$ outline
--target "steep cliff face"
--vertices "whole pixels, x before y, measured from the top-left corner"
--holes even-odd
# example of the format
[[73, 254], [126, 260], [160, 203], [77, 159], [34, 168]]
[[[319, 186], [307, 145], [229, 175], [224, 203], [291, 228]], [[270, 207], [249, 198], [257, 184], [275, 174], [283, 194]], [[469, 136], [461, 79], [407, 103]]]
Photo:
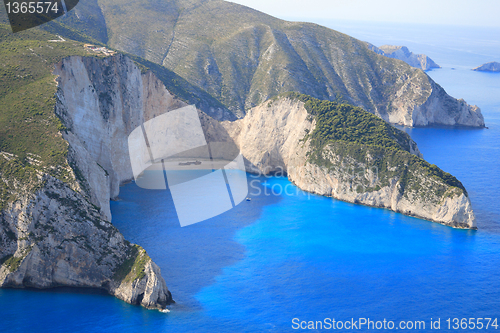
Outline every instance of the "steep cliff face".
[[[103, 59], [74, 56], [66, 58], [55, 66], [58, 86], [55, 112], [67, 128], [62, 134], [68, 145], [67, 168], [59, 172], [66, 175], [63, 181], [35, 168], [30, 168], [29, 163], [37, 165], [37, 160], [30, 157], [28, 165], [18, 167], [19, 161], [11, 154], [2, 154], [2, 170], [21, 170], [7, 182], [9, 194], [18, 197], [3, 207], [0, 232], [0, 287], [28, 287], [45, 288], [59, 286], [92, 287], [105, 289], [113, 295], [133, 304], [140, 304], [149, 308], [163, 308], [173, 300], [159, 269], [140, 246], [131, 244], [112, 226], [109, 199], [118, 196], [120, 183], [132, 178], [127, 143], [128, 133], [143, 122], [172, 108], [184, 105], [167, 91], [162, 83], [151, 73], [142, 74], [130, 59], [120, 55]], [[19, 175], [24, 176], [23, 180], [19, 182]], [[4, 179], [10, 174], [1, 174]]]
[[[132, 130], [149, 120], [169, 110], [181, 107], [186, 104], [172, 96], [161, 81], [151, 71], [143, 74], [129, 58], [119, 55], [104, 59], [73, 57], [66, 58], [56, 66], [54, 74], [58, 75], [58, 87], [56, 113], [68, 129], [62, 135], [74, 152], [73, 163], [88, 183], [88, 189], [92, 203], [100, 207], [107, 220], [111, 220], [109, 200], [119, 195], [119, 185], [133, 179], [128, 148], [128, 136]], [[139, 249], [136, 255], [136, 262], [140, 260], [143, 273], [136, 273], [141, 279], [128, 276], [123, 277], [121, 284], [112, 287], [115, 295], [131, 303], [140, 298], [142, 304], [147, 307], [157, 307], [157, 304], [166, 304], [172, 300], [158, 266], [152, 262], [143, 250]]]
[[431, 93], [427, 100], [421, 105], [417, 106], [413, 105], [409, 105], [403, 102], [402, 107], [408, 109], [412, 117], [413, 126], [441, 125], [454, 126], [481, 127], [485, 127], [484, 118], [480, 110], [477, 106], [468, 104], [462, 99], [455, 99], [451, 97], [445, 92], [443, 88], [433, 81], [431, 87]]
[[381, 118], [391, 123], [401, 125], [412, 127], [417, 126], [440, 125], [455, 126], [478, 127], [485, 127], [484, 118], [479, 107], [467, 104], [462, 98], [458, 100], [448, 95], [443, 88], [433, 81], [423, 72], [419, 70], [415, 70], [410, 77], [403, 77], [397, 80], [395, 84], [395, 94], [390, 100], [389, 107], [390, 112], [379, 114]]
[[[19, 199], [9, 204], [2, 212], [2, 228], [0, 228], [0, 257], [2, 261], [0, 268], [0, 287], [21, 287], [48, 288], [62, 286], [100, 288], [132, 304], [140, 304], [149, 308], [164, 308], [172, 299], [159, 270], [142, 248], [136, 245], [131, 245], [108, 220], [105, 213], [92, 203], [88, 194], [89, 184], [83, 179], [77, 180], [78, 175], [73, 174], [70, 168], [74, 180], [71, 184], [65, 183], [49, 175], [40, 173], [28, 184], [24, 183], [12, 184], [18, 191]], [[97, 175], [104, 180], [105, 176], [102, 170]], [[39, 188], [33, 192], [28, 186]], [[129, 263], [137, 263], [140, 256], [140, 261], [135, 267]]]
[[476, 228], [475, 219], [468, 196], [464, 190], [450, 185], [441, 179], [430, 174], [426, 162], [422, 160], [416, 144], [412, 141], [400, 151], [387, 150], [380, 147], [344, 142], [332, 142], [326, 145], [315, 159], [311, 158], [313, 151], [310, 140], [304, 140], [307, 134], [312, 132], [316, 125], [316, 119], [309, 114], [301, 101], [288, 98], [282, 98], [262, 104], [249, 111], [246, 117], [235, 122], [224, 122], [223, 125], [240, 148], [247, 162], [247, 170], [265, 174], [281, 171], [287, 172], [289, 179], [302, 189], [311, 192], [350, 202], [385, 208], [408, 215], [415, 216], [459, 228]]
[[408, 49], [407, 47], [403, 46], [384, 45], [378, 48], [374, 47], [371, 49], [378, 53], [377, 51], [381, 51], [380, 55], [381, 54], [388, 57], [404, 61], [410, 65], [414, 67], [419, 68], [423, 70], [428, 70], [434, 68], [441, 68], [434, 61], [424, 54], [415, 54]]
[[[152, 7], [149, 0], [139, 0], [118, 10], [113, 9], [115, 5], [112, 0], [101, 0], [97, 3], [101, 9], [109, 35], [109, 45], [117, 49], [140, 56], [165, 67], [214, 96], [236, 115], [243, 116], [249, 109], [279, 94], [291, 91], [303, 93], [320, 99], [335, 100], [340, 95], [349, 102], [394, 123], [409, 126], [419, 126], [427, 121], [414, 123], [412, 113], [415, 108], [424, 109], [421, 113], [432, 114], [433, 110], [426, 102], [431, 94], [434, 82], [420, 70], [400, 61], [376, 54], [363, 42], [341, 33], [315, 24], [284, 21], [244, 6], [227, 1], [217, 0], [173, 0]], [[457, 112], [462, 111], [468, 114], [469, 109], [456, 109], [443, 104], [442, 109], [429, 123], [450, 124], [461, 126], [475, 126], [482, 123], [480, 119], [464, 122], [470, 118], [460, 116]], [[71, 13], [64, 23], [77, 27], [85, 26], [94, 29]], [[81, 11], [90, 11], [91, 2], [78, 4]], [[101, 20], [96, 18], [94, 27], [101, 26]]]
[[[171, 109], [177, 108], [186, 104], [171, 95], [162, 83], [150, 71], [143, 75], [135, 64], [127, 57], [119, 55], [100, 60], [90, 57], [70, 57], [57, 64], [54, 74], [58, 75], [58, 102], [56, 106], [56, 113], [68, 129], [63, 135], [71, 147], [79, 152], [76, 157], [77, 165], [82, 165], [81, 170], [88, 170], [84, 175], [94, 186], [95, 203], [102, 207], [109, 216], [109, 199], [118, 196], [119, 186], [122, 182], [133, 179], [128, 150], [128, 135], [145, 121], [149, 120]], [[96, 173], [87, 168], [90, 160], [108, 174], [107, 181], [94, 180]]]

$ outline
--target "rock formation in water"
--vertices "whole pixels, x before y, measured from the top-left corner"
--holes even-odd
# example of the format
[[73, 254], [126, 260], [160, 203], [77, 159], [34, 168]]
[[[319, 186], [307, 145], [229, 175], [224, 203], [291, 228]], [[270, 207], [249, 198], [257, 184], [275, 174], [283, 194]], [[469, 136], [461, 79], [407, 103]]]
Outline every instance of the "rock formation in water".
[[[8, 202], [2, 211], [0, 234], [0, 287], [27, 287], [44, 288], [64, 286], [100, 288], [132, 304], [140, 304], [148, 308], [163, 308], [173, 300], [158, 267], [141, 247], [129, 243], [111, 223], [110, 199], [119, 195], [119, 185], [132, 178], [126, 136], [138, 125], [159, 113], [183, 104], [175, 99], [151, 72], [143, 74], [129, 58], [120, 55], [103, 59], [77, 56], [66, 58], [56, 66], [54, 74], [58, 75], [58, 84], [56, 112], [66, 127], [62, 134], [68, 145], [67, 159], [69, 166], [64, 171], [70, 181], [64, 181], [22, 163], [13, 155], [4, 153], [0, 157], [3, 170], [19, 170], [14, 174], [1, 174], [5, 181], [10, 175], [8, 183], [10, 194], [17, 199]], [[38, 163], [32, 157], [30, 163]]]
[[[186, 104], [169, 93], [161, 81], [151, 72], [142, 73], [130, 59], [122, 55], [105, 58], [70, 56], [57, 64], [54, 72], [57, 76], [57, 99], [55, 111], [62, 122], [62, 137], [67, 143], [67, 167], [59, 166], [56, 174], [65, 176], [58, 177], [38, 167], [37, 155], [28, 155], [24, 161], [10, 153], [0, 155], [3, 185], [12, 199], [6, 200], [1, 213], [0, 244], [0, 286], [45, 288], [63, 286], [100, 288], [128, 302], [151, 308], [163, 308], [173, 300], [158, 267], [141, 247], [128, 243], [111, 223], [109, 200], [119, 195], [119, 185], [133, 178], [128, 154], [127, 139], [130, 132], [145, 121]], [[290, 179], [304, 190], [356, 203], [386, 208], [460, 228], [475, 228], [474, 215], [465, 189], [452, 177], [450, 182], [434, 176], [443, 174], [421, 160], [415, 143], [407, 136], [397, 134], [397, 149], [350, 143], [330, 142], [316, 151], [306, 134], [314, 133], [318, 115], [309, 114], [300, 98], [286, 97], [268, 101], [250, 110], [244, 119], [221, 124], [204, 114], [200, 115], [208, 141], [235, 140], [247, 161], [249, 171], [269, 173], [281, 168], [287, 172]], [[432, 122], [434, 116], [439, 114], [440, 103], [456, 103], [436, 84], [424, 102], [439, 112], [428, 115], [417, 107], [401, 103], [402, 107], [413, 108], [410, 114], [414, 122]], [[371, 114], [369, 121], [393, 133], [394, 128]], [[466, 113], [470, 108], [464, 103], [457, 106], [460, 115], [467, 114], [474, 120], [480, 113]]]
[[370, 44], [369, 45], [370, 48], [377, 53], [391, 58], [401, 60], [405, 62], [411, 66], [424, 70], [429, 70], [433, 68], [440, 68], [440, 66], [434, 62], [431, 58], [424, 54], [415, 54], [409, 50], [406, 46], [402, 46], [384, 45], [378, 48]]
[[473, 69], [475, 71], [496, 72], [500, 72], [500, 63], [496, 62], [489, 62]]
[[[422, 160], [416, 144], [406, 134], [395, 132], [398, 138], [396, 148], [341, 140], [329, 141], [318, 149], [309, 137], [316, 130], [318, 115], [314, 116], [306, 108], [301, 98], [281, 97], [251, 109], [243, 119], [233, 122], [222, 123], [241, 150], [246, 159], [248, 171], [267, 174], [284, 170], [288, 175], [289, 179], [302, 189], [314, 193], [354, 203], [385, 208], [408, 215], [414, 216], [459, 228], [476, 228], [475, 219], [468, 196], [464, 188], [455, 178]], [[384, 126], [374, 119], [370, 121], [373, 125], [363, 125], [352, 132], [357, 136], [364, 131], [362, 126]], [[335, 130], [335, 127], [326, 128], [327, 133]], [[322, 124], [323, 130], [329, 125]]]

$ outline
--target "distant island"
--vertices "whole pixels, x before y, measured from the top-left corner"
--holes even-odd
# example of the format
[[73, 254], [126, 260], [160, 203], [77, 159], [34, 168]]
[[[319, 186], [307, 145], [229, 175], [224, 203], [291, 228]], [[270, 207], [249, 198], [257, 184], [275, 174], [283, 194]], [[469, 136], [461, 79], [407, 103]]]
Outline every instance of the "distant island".
[[425, 54], [416, 54], [412, 52], [405, 46], [401, 46], [385, 45], [378, 47], [371, 44], [367, 43], [369, 48], [373, 51], [377, 53], [385, 56], [390, 58], [397, 59], [401, 60], [407, 63], [411, 66], [424, 70], [428, 70], [434, 68], [442, 68]]
[[500, 63], [498, 62], [489, 62], [473, 69], [475, 71], [495, 72], [500, 72]]

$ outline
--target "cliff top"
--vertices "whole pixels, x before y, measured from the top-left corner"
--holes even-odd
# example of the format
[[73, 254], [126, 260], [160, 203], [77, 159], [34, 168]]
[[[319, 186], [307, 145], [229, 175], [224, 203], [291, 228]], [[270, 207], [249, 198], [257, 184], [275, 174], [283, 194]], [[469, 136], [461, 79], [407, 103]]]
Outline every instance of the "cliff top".
[[[342, 101], [336, 102], [321, 100], [303, 94], [291, 93], [286, 93], [277, 98], [286, 98], [297, 99], [305, 103], [304, 107], [316, 120], [316, 125], [313, 131], [307, 134], [304, 140], [310, 140], [312, 150], [309, 156], [310, 161], [322, 166], [326, 162], [322, 155], [323, 148], [332, 143], [339, 143], [344, 147], [345, 153], [352, 157], [359, 157], [360, 152], [367, 147], [372, 147], [379, 152], [383, 161], [390, 160], [390, 164], [383, 163], [379, 171], [383, 173], [384, 169], [388, 165], [400, 167], [404, 165], [413, 170], [423, 171], [430, 177], [435, 177], [447, 185], [459, 189], [467, 195], [466, 189], [458, 179], [434, 165], [429, 163], [422, 158], [413, 154], [412, 151], [417, 150], [412, 139], [407, 133], [395, 128], [379, 118], [361, 108], [348, 104]], [[408, 178], [413, 177], [408, 174]]]

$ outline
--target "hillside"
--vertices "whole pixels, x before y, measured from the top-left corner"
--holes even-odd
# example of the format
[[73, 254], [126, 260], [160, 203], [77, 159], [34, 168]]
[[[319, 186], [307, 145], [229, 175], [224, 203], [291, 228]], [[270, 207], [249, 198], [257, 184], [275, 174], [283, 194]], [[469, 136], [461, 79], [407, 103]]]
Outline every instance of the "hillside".
[[[76, 41], [93, 44], [100, 46], [104, 46], [108, 40], [107, 28], [99, 6], [96, 1], [90, 0], [84, 0], [83, 5], [79, 5], [63, 17], [33, 29], [35, 31], [41, 30]], [[214, 118], [220, 120], [232, 120], [236, 119], [233, 113], [225, 106], [211, 95], [202, 89], [190, 83], [175, 73], [165, 67], [133, 54], [126, 54], [137, 63], [138, 63], [143, 71], [150, 70], [158, 76], [171, 92], [183, 100], [190, 104], [194, 104], [198, 108]], [[0, 6], [0, 23], [8, 24], [8, 19], [4, 8]], [[10, 32], [10, 29], [6, 29], [5, 32]], [[90, 55], [88, 52], [83, 54]]]
[[250, 110], [245, 118], [232, 122], [224, 122], [223, 125], [239, 147], [246, 160], [247, 170], [264, 174], [285, 172], [290, 180], [302, 189], [314, 193], [354, 203], [384, 208], [458, 228], [476, 228], [475, 219], [467, 192], [459, 180], [423, 159], [415, 143], [408, 135], [362, 109], [348, 104], [317, 100], [309, 96], [292, 93], [281, 95]]
[[[459, 125], [483, 127], [485, 123], [479, 109], [462, 103], [449, 96], [423, 72], [397, 60], [390, 59], [372, 52], [365, 43], [333, 30], [315, 24], [283, 21], [243, 6], [220, 0], [178, 0], [165, 2], [141, 0], [130, 2], [122, 0], [99, 0], [98, 4], [107, 28], [107, 41], [111, 47], [138, 55], [168, 68], [194, 85], [204, 89], [237, 115], [242, 116], [248, 109], [276, 95], [289, 91], [299, 92], [321, 99], [336, 100], [340, 95], [352, 104], [359, 106], [392, 123], [414, 126], [424, 126], [432, 124]], [[83, 0], [71, 14], [61, 21], [77, 27], [79, 13], [89, 11], [90, 5], [97, 10], [94, 0]], [[96, 29], [104, 24], [100, 15], [96, 14]]]
[[36, 29], [12, 34], [8, 26], [0, 24], [0, 287], [26, 287], [45, 288], [61, 286], [87, 287], [100, 288], [132, 304], [140, 304], [149, 308], [163, 308], [173, 300], [158, 267], [140, 246], [129, 243], [110, 222], [109, 208], [102, 205], [91, 190], [91, 185], [84, 174], [89, 171], [99, 178], [102, 187], [106, 182], [105, 172], [96, 164], [82, 169], [75, 157], [79, 155], [63, 136], [67, 129], [53, 111], [60, 101], [57, 96], [59, 90], [54, 73], [55, 64], [70, 56], [88, 56], [92, 59], [103, 60], [100, 54], [89, 54], [82, 43], [71, 40], [62, 41], [55, 35]]

